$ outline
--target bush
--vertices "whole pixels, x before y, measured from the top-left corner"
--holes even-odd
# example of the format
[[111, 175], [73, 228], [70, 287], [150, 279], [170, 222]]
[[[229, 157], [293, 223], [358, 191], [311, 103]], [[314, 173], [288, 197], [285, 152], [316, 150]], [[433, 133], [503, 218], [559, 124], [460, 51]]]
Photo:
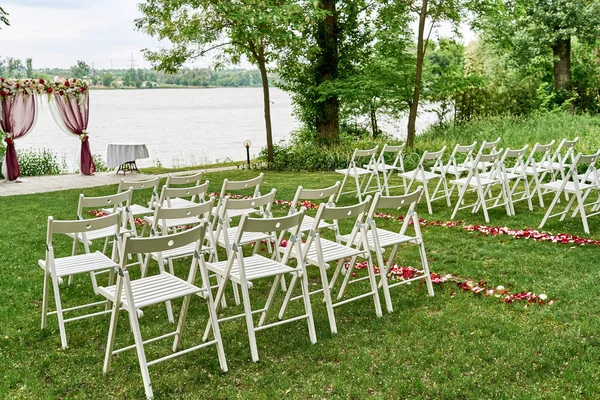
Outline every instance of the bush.
[[93, 154], [93, 160], [96, 167], [96, 171], [99, 172], [105, 172], [109, 170], [109, 169], [106, 163], [100, 154]]
[[57, 175], [66, 171], [67, 169], [66, 161], [64, 159], [60, 162], [57, 155], [50, 150], [43, 148], [45, 149], [33, 150], [34, 149], [17, 150], [17, 154], [21, 172], [21, 176]]

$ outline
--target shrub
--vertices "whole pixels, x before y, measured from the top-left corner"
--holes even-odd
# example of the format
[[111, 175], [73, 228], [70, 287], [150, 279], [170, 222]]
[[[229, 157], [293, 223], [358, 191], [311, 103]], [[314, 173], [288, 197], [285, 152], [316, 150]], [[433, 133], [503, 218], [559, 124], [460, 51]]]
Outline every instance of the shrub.
[[46, 148], [35, 150], [33, 149], [17, 150], [17, 154], [21, 172], [21, 176], [57, 175], [67, 171], [66, 160], [59, 161], [57, 154]]
[[94, 154], [92, 155], [94, 163], [96, 167], [96, 171], [99, 172], [105, 172], [109, 170], [109, 169], [106, 163], [100, 154]]

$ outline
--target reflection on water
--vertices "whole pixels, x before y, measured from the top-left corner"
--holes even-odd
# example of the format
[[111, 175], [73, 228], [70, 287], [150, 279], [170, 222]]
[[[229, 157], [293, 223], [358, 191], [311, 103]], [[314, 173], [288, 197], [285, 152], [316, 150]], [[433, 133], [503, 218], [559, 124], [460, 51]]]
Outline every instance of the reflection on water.
[[[218, 88], [214, 89], [159, 89], [91, 91], [90, 96], [90, 120], [88, 128], [93, 154], [101, 154], [105, 160], [107, 145], [115, 142], [146, 143], [151, 158], [138, 161], [138, 167], [151, 166], [158, 160], [165, 166], [179, 166], [194, 165], [228, 159], [239, 160], [245, 159], [245, 149], [242, 144], [247, 138], [252, 141], [251, 154], [257, 154], [266, 144], [261, 88]], [[36, 127], [24, 138], [17, 141], [18, 148], [48, 148], [66, 159], [68, 167], [75, 169], [80, 143], [77, 137], [64, 133], [58, 128], [44, 104], [39, 113]], [[292, 115], [293, 108], [289, 96], [279, 89], [271, 88], [271, 110], [274, 142], [287, 138], [290, 132], [299, 127], [299, 123]], [[392, 124], [383, 124], [382, 128], [400, 137], [405, 136], [407, 122], [403, 120]], [[419, 118], [418, 130], [435, 121], [435, 114], [427, 113]]]

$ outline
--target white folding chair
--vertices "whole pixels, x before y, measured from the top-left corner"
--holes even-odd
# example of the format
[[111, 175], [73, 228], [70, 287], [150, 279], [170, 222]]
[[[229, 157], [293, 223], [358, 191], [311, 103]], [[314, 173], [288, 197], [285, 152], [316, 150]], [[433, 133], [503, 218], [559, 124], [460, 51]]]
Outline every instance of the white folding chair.
[[525, 162], [524, 172], [528, 177], [529, 186], [535, 194], [537, 192], [540, 207], [544, 208], [543, 194], [540, 187], [542, 183], [541, 177], [548, 169], [552, 163], [551, 160], [550, 153], [555, 142], [553, 139], [550, 143], [544, 144], [536, 143]]
[[[215, 311], [216, 310], [204, 264], [204, 257], [201, 252], [206, 226], [202, 224], [194, 228], [180, 233], [165, 236], [145, 238], [133, 238], [126, 235], [123, 243], [116, 285], [99, 288], [100, 293], [113, 303], [103, 370], [105, 374], [109, 372], [113, 355], [132, 349], [136, 349], [146, 396], [151, 400], [153, 393], [148, 367], [164, 361], [210, 345], [216, 345], [220, 366], [223, 371], [227, 372], [227, 364]], [[160, 274], [134, 280], [130, 278], [126, 260], [128, 254], [163, 252], [179, 247], [186, 246], [195, 242], [196, 248], [187, 281], [161, 270]], [[138, 313], [139, 309], [181, 298], [183, 298], [179, 320], [175, 331], [149, 339], [143, 340], [140, 329]], [[180, 344], [191, 299], [195, 294], [204, 298], [208, 307], [208, 314], [214, 336], [213, 340], [178, 351]], [[127, 311], [131, 330], [134, 338], [134, 344], [114, 350], [118, 318], [121, 311]], [[171, 337], [174, 337], [172, 353], [150, 361], [147, 360], [144, 345]], [[199, 268], [202, 276], [202, 287], [195, 286], [196, 273]]]
[[[549, 218], [560, 216], [562, 222], [576, 201], [576, 208], [573, 216], [579, 213], [581, 217], [585, 233], [590, 234], [588, 222], [588, 218], [595, 215], [600, 214], [598, 210], [598, 200], [588, 204], [584, 203], [592, 191], [596, 191], [600, 196], [600, 177], [595, 166], [600, 156], [600, 149], [597, 153], [590, 155], [584, 155], [580, 152], [575, 158], [575, 160], [565, 175], [565, 179], [559, 179], [555, 181], [542, 184], [541, 188], [549, 192], [554, 192], [555, 195], [540, 224], [539, 229], [543, 228]], [[563, 211], [553, 214], [552, 213], [562, 194], [570, 194], [570, 200]], [[581, 178], [578, 174], [578, 167], [587, 165], [586, 171]], [[591, 212], [587, 213], [585, 209], [591, 205]]]
[[[362, 201], [362, 196], [367, 193], [368, 185], [364, 185], [368, 179], [369, 183], [374, 176], [377, 183], [377, 190], [381, 190], [381, 185], [379, 180], [379, 176], [377, 172], [377, 161], [375, 157], [379, 146], [377, 146], [368, 150], [363, 150], [355, 149], [347, 168], [334, 170], [336, 173], [344, 175], [344, 177], [339, 191], [335, 200], [337, 202], [341, 195], [357, 192], [358, 201]], [[356, 189], [345, 192], [342, 192], [348, 178], [354, 179]], [[367, 159], [368, 161], [364, 166], [364, 168], [359, 167], [362, 159]]]
[[[117, 239], [113, 242], [111, 258], [99, 251], [91, 252], [86, 245], [84, 254], [74, 254], [64, 257], [56, 257], [54, 250], [53, 239], [56, 234], [72, 234], [76, 237], [83, 235], [90, 235], [97, 231], [111, 231], [113, 238], [118, 238], [120, 234], [120, 213], [115, 213], [106, 216], [87, 220], [70, 220], [58, 221], [49, 216], [47, 231], [45, 260], [39, 260], [38, 264], [44, 271], [44, 278], [41, 328], [46, 329], [48, 315], [57, 315], [62, 347], [67, 348], [65, 324], [69, 322], [104, 314], [110, 312], [106, 310], [77, 316], [70, 318], [65, 318], [64, 313], [107, 304], [105, 300], [67, 308], [63, 308], [60, 295], [60, 284], [65, 276], [89, 273], [91, 278], [94, 294], [98, 294], [98, 287], [96, 277], [98, 273], [112, 272], [113, 268], [117, 266]], [[56, 310], [51, 312], [48, 311], [48, 302], [50, 285], [52, 285]]]
[[[320, 189], [307, 189], [301, 186], [298, 187], [289, 209], [288, 215], [295, 214], [298, 210], [298, 206], [302, 206], [302, 202], [307, 200], [312, 201], [316, 200], [321, 202], [326, 201], [329, 207], [335, 206], [334, 199], [340, 188], [340, 182], [338, 181], [332, 186]], [[300, 227], [300, 233], [306, 232], [310, 230], [314, 222], [314, 218], [305, 214], [304, 218]], [[325, 221], [321, 221], [320, 228], [329, 228], [333, 230], [337, 233], [339, 231], [335, 221], [329, 222]]]
[[[367, 226], [367, 238], [370, 251], [375, 252], [379, 269], [380, 281], [379, 286], [383, 288], [384, 298], [388, 312], [392, 312], [393, 308], [389, 289], [404, 284], [419, 280], [425, 280], [429, 296], [434, 296], [434, 292], [419, 221], [416, 210], [416, 206], [422, 195], [423, 190], [420, 185], [414, 192], [401, 196], [384, 196], [380, 193], [376, 193], [366, 218]], [[387, 280], [389, 276], [399, 249], [402, 244], [413, 244], [418, 246], [423, 273], [414, 277], [392, 283]], [[377, 212], [386, 209], [398, 209], [402, 207], [408, 207], [406, 216], [398, 232], [394, 232], [377, 227], [374, 217]], [[415, 233], [410, 236], [408, 229], [411, 222]], [[385, 249], [392, 247], [388, 255], [384, 255]], [[341, 240], [348, 240], [348, 236], [344, 236]], [[355, 244], [360, 245], [359, 241], [355, 239]]]
[[[499, 189], [498, 194], [502, 200], [502, 203], [495, 203], [494, 207], [505, 206], [507, 215], [512, 216], [514, 213], [509, 195], [510, 191], [506, 177], [506, 172], [503, 165], [500, 161], [503, 152], [500, 150], [494, 153], [486, 154], [479, 153], [472, 165], [467, 177], [452, 180], [451, 184], [456, 185], [459, 189], [459, 197], [452, 214], [451, 219], [454, 219], [458, 210], [466, 208], [472, 208], [472, 213], [476, 213], [480, 206], [483, 210], [484, 216], [486, 223], [489, 223], [488, 202], [497, 200], [491, 190], [496, 187]], [[477, 200], [472, 204], [465, 205], [465, 195], [469, 189], [474, 190], [477, 194]], [[481, 172], [484, 168], [480, 165], [482, 165], [491, 166], [490, 171], [483, 177]], [[490, 194], [490, 198], [486, 197]]]
[[[209, 255], [209, 260], [216, 257], [216, 244], [213, 229], [213, 224], [210, 220], [211, 213], [214, 202], [214, 197], [211, 197], [207, 202], [191, 206], [176, 208], [163, 208], [159, 205], [154, 213], [153, 224], [150, 232], [151, 236], [164, 236], [169, 234], [170, 228], [176, 228], [172, 231], [183, 231], [203, 223], [207, 224], [207, 230], [205, 235], [206, 243], [203, 243], [202, 252]], [[151, 253], [151, 258], [158, 262], [159, 259], [168, 264], [170, 273], [174, 275], [173, 260], [193, 256], [196, 247], [196, 243], [190, 243], [189, 245], [170, 249], [161, 253], [155, 252]], [[146, 276], [149, 259], [146, 259], [144, 267], [142, 270], [142, 277]]]
[[[400, 173], [404, 172], [403, 153], [406, 143], [400, 144], [402, 145], [393, 146], [385, 144], [382, 149], [379, 156], [376, 161], [375, 170], [383, 175], [383, 189], [385, 189], [387, 195], [389, 196], [389, 190], [405, 186], [405, 178], [403, 178], [403, 185], [390, 186], [389, 182], [393, 173]], [[366, 185], [367, 192], [369, 190], [373, 175], [371, 175]], [[386, 154], [388, 158], [394, 157], [390, 165], [386, 163]], [[369, 164], [365, 164], [363, 168], [369, 168]]]
[[536, 165], [544, 171], [540, 180], [543, 181], [549, 173], [550, 175], [550, 181], [554, 181], [558, 179], [563, 180], [567, 179], [565, 173], [573, 164], [575, 160], [575, 153], [574, 148], [580, 137], [577, 137], [572, 140], [562, 139], [550, 160], [550, 162], [541, 161]]
[[[115, 213], [121, 214], [121, 222], [120, 235], [128, 232], [137, 237], [137, 232], [134, 219], [130, 208], [132, 200], [132, 189], [127, 189], [126, 191], [112, 195], [93, 197], [87, 197], [80, 193], [77, 211], [77, 219], [82, 220], [96, 219], [96, 217], [85, 219], [85, 212], [92, 210], [106, 210]], [[75, 255], [78, 244], [82, 243], [86, 252], [89, 252], [89, 246], [96, 240], [104, 240], [103, 253], [106, 253], [110, 241], [115, 239], [112, 228], [108, 228], [91, 231], [90, 232], [74, 233], [66, 232], [66, 235], [73, 238], [73, 242], [72, 255]], [[142, 259], [139, 255], [136, 262], [129, 266], [137, 264], [142, 265]], [[72, 275], [67, 283], [72, 284]]]
[[[450, 191], [448, 187], [445, 170], [442, 158], [447, 146], [444, 146], [441, 150], [434, 152], [425, 151], [421, 157], [419, 162], [414, 170], [401, 173], [400, 176], [409, 180], [405, 188], [405, 192], [409, 192], [415, 182], [419, 183], [423, 185], [428, 210], [429, 214], [433, 214], [431, 202], [441, 199], [446, 199], [446, 203], [450, 208]], [[429, 182], [438, 180], [432, 194], [429, 191]], [[433, 162], [433, 164], [430, 171], [426, 169], [426, 164]], [[440, 190], [444, 192], [438, 196], [436, 195]]]
[[[255, 363], [259, 359], [255, 333], [259, 331], [286, 323], [306, 319], [307, 321], [310, 340], [313, 345], [317, 341], [310, 300], [308, 284], [304, 261], [302, 257], [302, 246], [299, 237], [299, 229], [305, 210], [301, 209], [298, 213], [280, 218], [251, 218], [246, 215], [242, 217], [226, 261], [205, 264], [207, 269], [221, 277], [221, 281], [215, 300], [218, 305], [223, 294], [225, 286], [230, 280], [240, 285], [243, 299], [244, 312], [240, 314], [221, 318], [219, 322], [245, 317], [252, 359]], [[293, 279], [300, 279], [304, 306], [304, 314], [285, 319], [281, 318], [276, 322], [266, 323], [268, 313], [272, 306], [280, 282], [285, 275], [291, 275]], [[264, 232], [285, 233], [288, 240], [288, 245], [281, 259], [272, 259], [256, 254], [245, 257], [243, 253], [243, 244], [247, 241], [243, 238], [255, 234], [260, 235]], [[259, 279], [273, 280], [266, 302], [263, 308], [256, 310], [252, 309], [249, 290]], [[288, 264], [293, 251], [295, 256], [296, 266], [292, 267]], [[259, 323], [255, 325], [253, 314], [261, 313]], [[207, 325], [204, 337], [209, 333], [211, 326]]]
[[[118, 193], [126, 191], [130, 188], [134, 191], [151, 190], [151, 197], [147, 203], [148, 207], [137, 204], [131, 204], [130, 208], [131, 210], [131, 214], [135, 217], [141, 215], [151, 214], [154, 213], [154, 206], [159, 197], [158, 192], [158, 186], [160, 182], [160, 177], [156, 177], [151, 179], [138, 181], [127, 181], [123, 179], [120, 181], [117, 192]], [[106, 209], [105, 212], [110, 212], [110, 209]]]
[[[514, 210], [514, 203], [522, 201], [527, 201], [530, 212], [533, 210], [532, 201], [533, 193], [529, 185], [528, 177], [525, 171], [525, 163], [523, 159], [528, 149], [527, 144], [523, 148], [514, 150], [509, 148], [505, 149], [500, 160], [500, 164], [504, 170], [504, 176], [508, 189], [508, 195], [512, 210], [512, 215], [515, 215]], [[492, 205], [488, 206], [488, 210], [503, 205], [502, 200], [502, 194], [497, 194], [495, 201]], [[493, 172], [481, 173], [480, 177], [493, 179], [494, 175]], [[524, 185], [524, 189], [518, 193], [517, 190], [522, 181]], [[491, 189], [492, 185], [487, 186], [485, 194], [487, 195]], [[495, 175], [501, 177], [502, 175], [501, 171]], [[509, 162], [512, 165], [508, 166]]]
[[[483, 141], [478, 151], [477, 155], [484, 154], [489, 154], [497, 152], [497, 147], [502, 138], [498, 137], [496, 140], [488, 142], [489, 141]], [[485, 171], [492, 165], [484, 162], [478, 164], [478, 168]], [[471, 169], [474, 164], [474, 160], [464, 163], [464, 167]]]
[[[204, 184], [188, 187], [175, 188], [163, 186], [157, 205], [164, 209], [167, 208], [178, 208], [193, 207], [204, 202], [209, 185], [208, 179]], [[163, 231], [179, 226], [199, 223], [198, 218], [192, 216], [187, 220], [178, 219], [177, 221], [166, 221], [167, 225], [163, 225], [163, 221], [156, 221], [156, 215], [144, 216], [145, 225], [141, 235], [144, 236], [147, 225], [155, 229]]]
[[[224, 198], [228, 196], [233, 197], [236, 191], [248, 191], [252, 190], [252, 194], [251, 197], [255, 198], [260, 196], [260, 186], [262, 183], [264, 176], [262, 172], [258, 177], [242, 181], [231, 181], [227, 179], [224, 180], [221, 190], [219, 194], [219, 199], [216, 208], [212, 211], [215, 216], [221, 208]], [[230, 209], [228, 212], [228, 218], [238, 217], [247, 214], [252, 214], [261, 212], [261, 209], [252, 207], [245, 209]]]
[[[214, 237], [218, 247], [223, 247], [228, 254], [231, 250], [233, 244], [237, 235], [238, 227], [231, 227], [232, 215], [238, 214], [242, 216], [247, 215], [248, 210], [255, 210], [264, 218], [271, 217], [271, 208], [272, 204], [275, 199], [276, 190], [272, 188], [272, 191], [266, 195], [248, 199], [232, 199], [228, 197], [223, 198], [221, 206], [216, 217], [216, 228]], [[262, 242], [266, 242], [269, 251], [272, 252], [276, 239], [272, 232], [247, 232], [236, 245], [254, 244], [253, 253], [251, 254], [256, 254], [259, 249]], [[236, 304], [240, 303], [239, 293], [237, 286], [234, 281], [233, 288], [234, 297]], [[284, 281], [282, 281], [283, 288], [285, 289]], [[214, 261], [219, 261], [216, 257]], [[239, 212], [244, 210], [244, 213]]]
[[[381, 317], [382, 312], [371, 254], [368, 247], [364, 219], [371, 197], [367, 196], [364, 201], [355, 205], [344, 207], [330, 207], [323, 202], [320, 206], [304, 247], [304, 259], [307, 264], [317, 266], [319, 270], [322, 288], [314, 291], [309, 294], [323, 293], [332, 334], [337, 334], [337, 326], [334, 312], [334, 308], [366, 297], [372, 297], [377, 317]], [[348, 219], [355, 220], [346, 245], [322, 238], [320, 224], [324, 220], [345, 220]], [[369, 279], [369, 290], [353, 297], [343, 299], [346, 288], [350, 284], [365, 280]], [[368, 277], [350, 280], [357, 257], [367, 260], [367, 267]], [[289, 301], [299, 299], [291, 296], [298, 278], [293, 277], [279, 313], [279, 319], [284, 317]], [[336, 262], [336, 268], [330, 280], [327, 274], [330, 262]], [[340, 275], [344, 275], [344, 279], [338, 289], [335, 286], [337, 279]], [[337, 289], [336, 303], [332, 299], [332, 293]], [[357, 246], [355, 242], [360, 242]]]
[[[168, 175], [164, 187], [168, 188], [181, 187], [199, 186], [204, 172], [199, 170], [198, 172], [192, 174], [184, 175], [178, 175], [172, 174]], [[189, 203], [196, 203], [198, 202], [195, 197], [189, 199], [174, 197], [169, 199], [169, 207], [179, 207], [183, 206], [194, 205]]]
[[[464, 145], [456, 144], [445, 166], [439, 166], [432, 168], [432, 172], [445, 172], [446, 177], [451, 174], [457, 179], [463, 174], [469, 171], [469, 168], [465, 165], [473, 162], [473, 152], [477, 142], [474, 142], [470, 145]], [[458, 157], [462, 158], [464, 153], [464, 158], [461, 162], [457, 160]]]

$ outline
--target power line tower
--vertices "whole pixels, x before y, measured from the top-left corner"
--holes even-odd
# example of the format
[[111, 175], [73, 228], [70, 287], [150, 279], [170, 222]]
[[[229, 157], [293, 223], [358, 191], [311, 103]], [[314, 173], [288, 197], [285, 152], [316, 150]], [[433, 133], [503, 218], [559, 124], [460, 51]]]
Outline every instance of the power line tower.
[[133, 72], [135, 69], [135, 60], [133, 54], [134, 53], [131, 53], [130, 60], [130, 68]]

